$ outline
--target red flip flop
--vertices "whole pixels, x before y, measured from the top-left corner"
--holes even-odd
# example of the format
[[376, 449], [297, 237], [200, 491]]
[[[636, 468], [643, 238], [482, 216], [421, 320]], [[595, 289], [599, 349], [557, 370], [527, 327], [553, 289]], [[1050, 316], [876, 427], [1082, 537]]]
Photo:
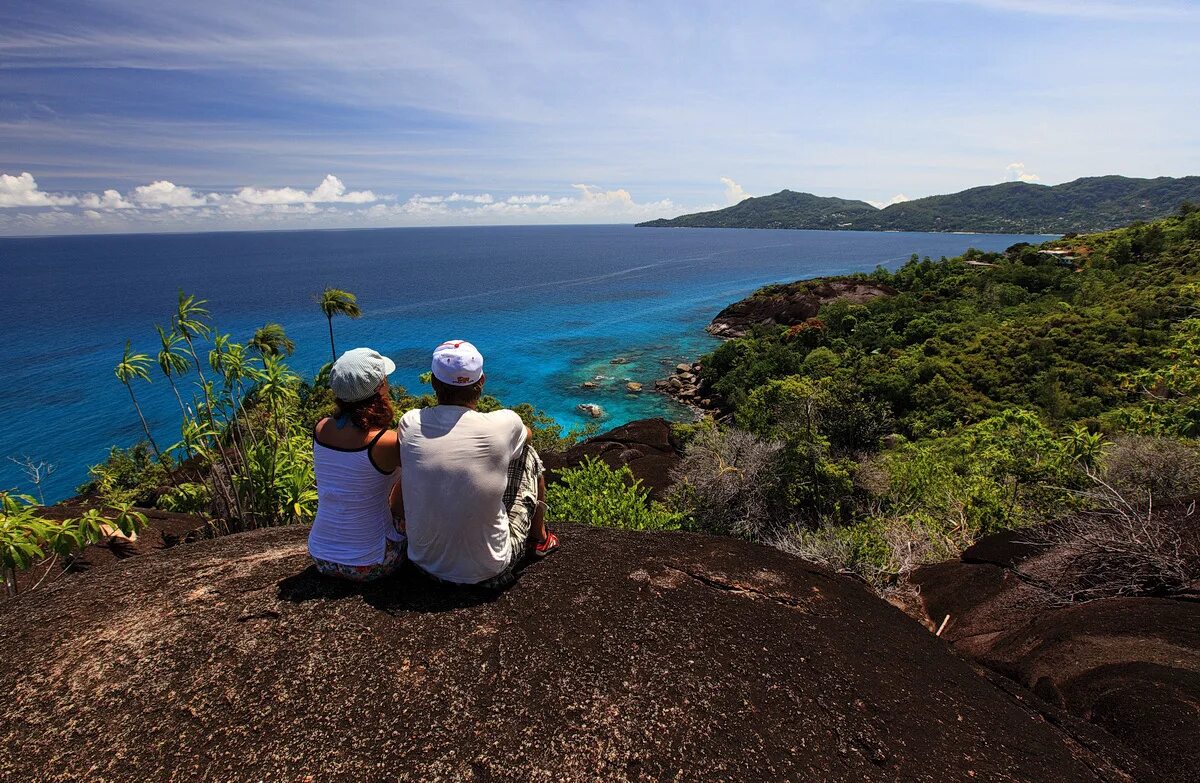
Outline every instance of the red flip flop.
[[552, 532], [547, 531], [546, 538], [540, 543], [535, 545], [534, 550], [534, 555], [539, 558], [545, 557], [558, 549], [560, 545], [557, 536]]

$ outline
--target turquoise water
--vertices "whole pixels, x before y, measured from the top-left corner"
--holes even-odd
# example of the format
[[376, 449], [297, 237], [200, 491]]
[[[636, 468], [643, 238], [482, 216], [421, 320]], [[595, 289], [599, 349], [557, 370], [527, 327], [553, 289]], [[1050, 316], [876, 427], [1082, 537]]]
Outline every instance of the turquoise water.
[[[686, 416], [686, 411], [652, 391], [630, 396], [623, 387], [629, 379], [650, 385], [677, 363], [710, 350], [715, 343], [702, 329], [721, 308], [770, 282], [899, 265], [910, 255], [956, 255], [971, 246], [993, 251], [1040, 236], [705, 229], [636, 229], [630, 226], [568, 226], [233, 233], [0, 239], [0, 276], [5, 286], [0, 324], [0, 487], [32, 488], [10, 457], [28, 456], [57, 466], [44, 487], [48, 502], [68, 496], [113, 443], [129, 445], [141, 432], [126, 392], [111, 373], [127, 337], [140, 352], [157, 353], [154, 323], [169, 324], [178, 287], [208, 300], [218, 328], [243, 340], [267, 320], [281, 322], [299, 346], [292, 367], [309, 375], [330, 358], [326, 323], [312, 296], [327, 284], [357, 293], [365, 317], [334, 322], [339, 350], [366, 344], [397, 361], [396, 381], [416, 390], [433, 346], [446, 339], [470, 339], [485, 355], [489, 391], [509, 402], [531, 401], [569, 427], [589, 419], [575, 409], [582, 402], [602, 405], [606, 427], [649, 415]], [[154, 383], [135, 387], [155, 434], [166, 444], [178, 439], [177, 409], [166, 381], [156, 375]], [[585, 391], [579, 384], [597, 378], [601, 388]]]

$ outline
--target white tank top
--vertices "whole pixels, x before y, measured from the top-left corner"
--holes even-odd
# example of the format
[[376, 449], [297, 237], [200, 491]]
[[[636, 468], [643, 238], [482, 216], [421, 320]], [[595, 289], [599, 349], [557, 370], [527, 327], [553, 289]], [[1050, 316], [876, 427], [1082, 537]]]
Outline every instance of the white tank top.
[[385, 431], [380, 432], [365, 446], [355, 449], [344, 449], [325, 445], [317, 441], [314, 429], [314, 468], [318, 497], [318, 509], [308, 539], [309, 552], [313, 557], [349, 566], [370, 565], [383, 562], [387, 540], [402, 541], [405, 537], [394, 529], [389, 499], [391, 491], [399, 477], [399, 471], [383, 472], [373, 462], [370, 451]]

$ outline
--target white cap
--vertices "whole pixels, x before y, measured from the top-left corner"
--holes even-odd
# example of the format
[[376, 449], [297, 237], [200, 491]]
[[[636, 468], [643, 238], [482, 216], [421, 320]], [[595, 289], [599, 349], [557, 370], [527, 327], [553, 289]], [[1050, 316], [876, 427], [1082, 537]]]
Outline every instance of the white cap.
[[356, 348], [344, 352], [332, 365], [329, 376], [330, 386], [336, 398], [345, 402], [356, 402], [372, 396], [387, 376], [397, 368], [392, 360], [369, 348]]
[[433, 352], [431, 371], [434, 377], [446, 384], [457, 386], [468, 386], [477, 382], [483, 376], [483, 358], [479, 351], [470, 343], [462, 340], [453, 340], [442, 343]]

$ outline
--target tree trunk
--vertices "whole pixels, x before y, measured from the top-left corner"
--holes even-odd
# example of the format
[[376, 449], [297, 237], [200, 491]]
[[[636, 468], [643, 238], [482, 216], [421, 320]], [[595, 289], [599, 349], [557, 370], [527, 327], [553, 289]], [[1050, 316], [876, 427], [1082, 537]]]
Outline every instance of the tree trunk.
[[331, 351], [333, 359], [336, 363], [337, 355], [334, 339], [334, 335], [332, 323], [332, 315], [327, 316], [329, 330], [329, 334], [331, 346]]
[[146, 436], [151, 445], [154, 452], [160, 463], [163, 461], [162, 455], [149, 429], [146, 421], [134, 394], [131, 383], [126, 382], [126, 386]]
[[186, 420], [187, 415], [186, 408], [176, 385], [171, 375], [166, 375], [166, 376], [176, 398], [182, 414]]

